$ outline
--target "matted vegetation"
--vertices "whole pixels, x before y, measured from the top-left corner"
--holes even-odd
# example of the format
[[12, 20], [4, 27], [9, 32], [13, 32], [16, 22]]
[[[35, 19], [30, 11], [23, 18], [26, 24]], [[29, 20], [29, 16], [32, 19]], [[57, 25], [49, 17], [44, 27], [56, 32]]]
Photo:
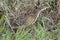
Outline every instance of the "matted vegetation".
[[0, 0], [0, 40], [60, 40], [60, 0]]

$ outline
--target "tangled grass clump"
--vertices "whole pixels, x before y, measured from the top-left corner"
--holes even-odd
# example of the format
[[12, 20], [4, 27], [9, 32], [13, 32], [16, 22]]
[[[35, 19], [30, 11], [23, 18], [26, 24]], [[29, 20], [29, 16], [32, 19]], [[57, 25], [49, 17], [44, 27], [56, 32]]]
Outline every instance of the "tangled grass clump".
[[[59, 32], [60, 28], [60, 7], [59, 3], [60, 5], [60, 0], [56, 1], [58, 0], [0, 0], [0, 39], [3, 40], [60, 40], [60, 30]], [[48, 7], [50, 8], [46, 9], [45, 10], [43, 9], [47, 7]], [[41, 10], [44, 10], [45, 11], [40, 12]], [[29, 24], [31, 25], [28, 25]], [[29, 26], [26, 26], [27, 25]]]

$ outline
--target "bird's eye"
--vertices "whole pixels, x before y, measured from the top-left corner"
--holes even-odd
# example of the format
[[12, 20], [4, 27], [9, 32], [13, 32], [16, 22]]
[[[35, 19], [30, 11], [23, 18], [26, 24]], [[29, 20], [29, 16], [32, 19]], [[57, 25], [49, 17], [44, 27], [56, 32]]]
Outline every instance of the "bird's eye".
[[27, 15], [25, 12], [25, 17]]

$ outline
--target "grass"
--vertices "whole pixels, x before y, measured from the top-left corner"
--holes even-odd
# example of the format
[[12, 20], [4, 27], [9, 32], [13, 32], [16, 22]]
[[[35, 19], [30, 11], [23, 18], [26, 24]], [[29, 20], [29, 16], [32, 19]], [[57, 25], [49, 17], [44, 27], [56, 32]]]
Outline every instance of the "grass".
[[[52, 27], [52, 24], [54, 24], [54, 22], [53, 22], [55, 20], [48, 18], [50, 16], [46, 17], [48, 14], [45, 17], [44, 12], [43, 12], [40, 14], [40, 17], [37, 20], [36, 23], [34, 25], [30, 25], [31, 26], [31, 28], [28, 27], [26, 27], [26, 29], [23, 28], [19, 25], [19, 29], [17, 29], [16, 33], [13, 34], [11, 27], [12, 27], [10, 23], [10, 15], [12, 15], [12, 17], [11, 17], [13, 19], [13, 17], [18, 17], [19, 15], [15, 14], [16, 12], [19, 12], [19, 9], [23, 9], [25, 11], [26, 10], [26, 12], [31, 12], [33, 9], [34, 6], [33, 5], [35, 4], [32, 4], [31, 7], [28, 7], [28, 4], [26, 4], [27, 1], [22, 1], [21, 2], [18, 0], [15, 1], [15, 0], [11, 0], [11, 4], [9, 4], [9, 6], [8, 6], [8, 0], [0, 0], [0, 14], [1, 16], [0, 16], [0, 40], [60, 40], [60, 23], [58, 23], [56, 25], [54, 25], [55, 28], [53, 29], [53, 28], [50, 29], [50, 30], [46, 29], [49, 28], [46, 26], [47, 25], [49, 26]], [[52, 0], [52, 2], [50, 2], [50, 4], [48, 4], [49, 7], [52, 7], [49, 10], [47, 9], [49, 11], [51, 10], [55, 12], [57, 10], [57, 6], [56, 5], [57, 3], [56, 3], [56, 0]], [[46, 8], [47, 4], [45, 5], [43, 4], [43, 2], [41, 2]], [[53, 14], [52, 15], [54, 16]], [[57, 28], [55, 29], [55, 28]], [[41, 1], [41, 0], [40, 0]], [[32, 2], [33, 2], [33, 1]], [[47, 2], [47, 1], [46, 1]], [[33, 7], [32, 7], [33, 6]], [[16, 9], [16, 10], [15, 10]], [[50, 12], [49, 12], [50, 13]], [[51, 16], [50, 17], [51, 17]], [[55, 27], [56, 26], [56, 27]]]
[[[30, 29], [24, 30], [22, 27], [18, 32], [18, 29], [16, 33], [12, 35], [9, 30], [4, 28], [2, 29], [0, 29], [1, 31], [0, 33], [2, 33], [0, 37], [0, 40], [49, 40], [49, 36], [48, 35], [45, 28], [43, 28], [38, 22], [37, 26], [38, 25], [37, 27], [39, 28], [35, 29], [35, 35], [32, 35], [29, 33]], [[3, 31], [4, 29], [4, 32], [1, 32]]]
[[[47, 29], [46, 28], [41, 26], [41, 24], [39, 23], [39, 21], [37, 21], [37, 28], [34, 28], [35, 29], [35, 32], [34, 35], [31, 34], [29, 33], [31, 29], [30, 28], [27, 28], [27, 30], [24, 29], [23, 28], [20, 28], [20, 30], [17, 30], [17, 32], [15, 34], [11, 34], [10, 30], [7, 27], [9, 26], [6, 26], [3, 24], [2, 28], [0, 28], [0, 40], [54, 40], [55, 39], [55, 35], [57, 35], [58, 38], [57, 39], [60, 40], [60, 32], [58, 32], [58, 34], [55, 34], [56, 31], [52, 30], [52, 32], [47, 32]], [[60, 30], [59, 27], [60, 27], [60, 24], [57, 25], [59, 30]], [[9, 21], [7, 21], [7, 25], [9, 25]], [[3, 16], [2, 19], [0, 19], [0, 20], [3, 20], [4, 18]], [[5, 18], [6, 20], [9, 20]], [[2, 21], [1, 21], [2, 22]]]

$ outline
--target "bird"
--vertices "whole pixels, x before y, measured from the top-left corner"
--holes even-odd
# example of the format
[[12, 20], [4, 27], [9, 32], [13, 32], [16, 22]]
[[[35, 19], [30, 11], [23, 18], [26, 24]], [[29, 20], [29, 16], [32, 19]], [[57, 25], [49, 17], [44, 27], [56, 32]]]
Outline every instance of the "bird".
[[48, 8], [50, 7], [46, 7], [40, 10], [41, 9], [35, 9], [30, 13], [26, 15], [23, 19], [19, 19], [23, 21], [19, 22], [23, 24], [21, 25], [25, 25], [28, 26], [34, 24], [37, 20], [41, 12], [47, 9]]
[[[37, 20], [41, 12], [47, 9], [48, 8], [50, 7], [46, 7], [40, 10], [39, 8], [35, 9], [30, 13], [26, 14], [23, 18], [23, 16], [22, 14], [20, 18], [20, 16], [18, 17], [14, 20], [12, 18], [11, 23], [11, 27], [12, 25], [11, 29], [13, 30], [14, 33], [15, 30], [15, 33], [18, 28], [19, 30], [19, 26], [25, 28], [34, 24]], [[21, 19], [21, 17], [22, 17], [22, 18]]]

